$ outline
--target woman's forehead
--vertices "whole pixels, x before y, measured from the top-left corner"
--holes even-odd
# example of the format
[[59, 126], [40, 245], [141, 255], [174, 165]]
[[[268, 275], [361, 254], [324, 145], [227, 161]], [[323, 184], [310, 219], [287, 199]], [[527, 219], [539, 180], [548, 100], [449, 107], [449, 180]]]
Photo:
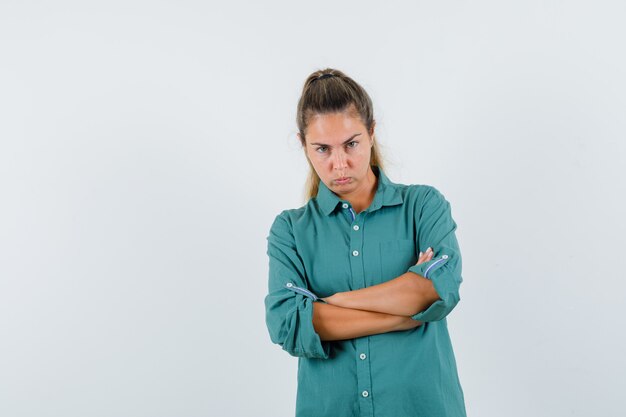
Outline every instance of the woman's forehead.
[[333, 144], [329, 142], [342, 143], [352, 136], [363, 132], [365, 127], [359, 117], [355, 117], [344, 112], [337, 112], [335, 113], [319, 114], [312, 118], [307, 129], [307, 139], [312, 142], [319, 140], [325, 141], [325, 143]]

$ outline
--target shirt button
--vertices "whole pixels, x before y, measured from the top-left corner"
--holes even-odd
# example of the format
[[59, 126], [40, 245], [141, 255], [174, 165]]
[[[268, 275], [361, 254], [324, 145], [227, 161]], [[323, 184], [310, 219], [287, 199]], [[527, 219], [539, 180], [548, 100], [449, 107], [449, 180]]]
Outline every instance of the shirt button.
[[359, 226], [358, 225], [354, 225], [353, 228], [356, 232], [357, 231], [359, 230]]
[[294, 285], [290, 282], [286, 284], [287, 287], [291, 287]]
[[363, 397], [368, 397], [369, 394], [368, 391], [363, 391], [362, 394]]
[[448, 257], [448, 255], [442, 255], [443, 260], [444, 259], [447, 259]]
[[367, 356], [365, 355], [367, 354], [361, 353], [360, 355], [360, 359], [363, 360], [365, 360]]
[[358, 256], [359, 254], [360, 253], [356, 250], [355, 249], [352, 253], [353, 256]]
[[344, 209], [348, 208], [348, 204], [347, 203], [343, 203], [342, 206]]

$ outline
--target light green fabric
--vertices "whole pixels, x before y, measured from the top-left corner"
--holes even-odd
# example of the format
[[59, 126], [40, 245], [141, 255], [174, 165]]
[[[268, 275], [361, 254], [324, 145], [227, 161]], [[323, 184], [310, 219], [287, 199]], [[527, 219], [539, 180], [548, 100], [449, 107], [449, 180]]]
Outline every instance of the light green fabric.
[[[435, 187], [427, 185], [405, 185], [391, 182], [381, 169], [372, 167], [378, 179], [376, 194], [369, 208], [358, 214], [354, 213], [349, 202], [340, 199], [321, 182], [318, 194], [303, 207], [282, 211], [274, 220], [268, 237], [269, 277], [268, 293], [265, 298], [266, 322], [271, 341], [299, 360], [296, 417], [405, 417], [414, 416], [437, 417], [460, 417], [466, 415], [463, 392], [458, 376], [455, 358], [448, 331], [446, 318], [459, 301], [459, 289], [461, 282], [461, 256], [455, 232], [457, 226], [451, 215], [451, 205]], [[418, 328], [338, 341], [321, 341], [312, 324], [313, 303], [321, 302], [315, 298], [371, 286], [393, 279], [410, 270], [431, 280], [440, 298], [429, 307], [411, 317], [424, 322]], [[418, 253], [431, 246], [435, 253], [431, 261], [416, 266]]]

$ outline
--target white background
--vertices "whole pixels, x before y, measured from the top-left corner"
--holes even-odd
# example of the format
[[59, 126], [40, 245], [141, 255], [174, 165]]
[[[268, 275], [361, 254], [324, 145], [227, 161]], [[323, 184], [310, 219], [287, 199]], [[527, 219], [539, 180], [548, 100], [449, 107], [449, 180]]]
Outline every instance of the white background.
[[326, 2], [221, 2], [181, 1], [33, 2], [4, 0], [0, 5], [0, 416], [91, 416], [291, 416], [295, 405], [297, 360], [271, 343], [265, 326], [263, 301], [267, 288], [266, 237], [274, 217], [284, 209], [302, 206], [307, 164], [296, 138], [295, 109], [304, 79], [317, 68], [334, 67], [346, 72], [368, 91], [374, 101], [377, 131], [392, 182], [433, 184], [451, 203], [464, 262], [461, 301], [448, 319], [469, 416], [482, 417], [623, 415], [625, 381], [624, 295], [626, 111], [626, 61], [624, 50], [626, 6], [620, 1]]

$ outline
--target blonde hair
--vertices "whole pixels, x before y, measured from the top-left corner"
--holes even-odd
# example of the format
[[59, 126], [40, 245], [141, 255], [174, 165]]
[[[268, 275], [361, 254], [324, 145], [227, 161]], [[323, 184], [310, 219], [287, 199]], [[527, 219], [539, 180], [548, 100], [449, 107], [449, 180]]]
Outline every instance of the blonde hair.
[[[296, 120], [302, 146], [306, 146], [306, 130], [309, 122], [315, 115], [339, 112], [346, 112], [354, 117], [359, 117], [371, 135], [375, 120], [374, 118], [372, 101], [368, 94], [359, 84], [338, 69], [327, 68], [313, 72], [308, 76], [304, 84], [301, 96], [298, 102]], [[320, 179], [308, 158], [307, 159], [310, 168], [305, 187], [305, 199], [309, 200], [318, 194]], [[383, 162], [378, 143], [374, 140], [371, 150], [370, 165], [383, 169]]]

